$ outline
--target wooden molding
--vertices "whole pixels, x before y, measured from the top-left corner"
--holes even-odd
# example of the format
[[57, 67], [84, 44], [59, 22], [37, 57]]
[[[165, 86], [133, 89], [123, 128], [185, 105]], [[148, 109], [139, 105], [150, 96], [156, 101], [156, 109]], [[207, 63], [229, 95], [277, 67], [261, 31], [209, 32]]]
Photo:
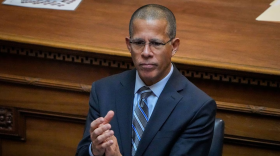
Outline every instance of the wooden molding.
[[62, 121], [70, 122], [73, 123], [77, 123], [84, 124], [86, 120], [86, 116], [81, 116], [68, 114], [58, 113], [50, 112], [35, 110], [22, 109], [18, 109], [18, 112], [26, 117], [33, 117], [47, 119]]
[[[4, 46], [0, 44], [0, 53], [6, 53], [20, 55], [35, 57], [49, 59], [62, 61], [73, 62], [79, 63], [96, 65], [113, 67], [117, 68], [126, 69], [133, 69], [134, 67], [133, 63], [129, 62], [120, 61], [103, 59], [94, 57], [81, 56], [72, 54], [60, 53], [37, 50], [29, 48], [20, 48], [14, 47]], [[109, 53], [110, 54], [113, 56], [117, 55], [113, 53], [111, 53], [113, 54]]]
[[262, 106], [252, 105], [241, 104], [235, 103], [231, 103], [225, 102], [217, 101], [216, 100], [218, 109], [222, 110], [226, 110], [238, 112], [242, 112], [255, 114], [271, 116], [280, 117], [280, 109], [270, 108]]
[[280, 145], [280, 142], [268, 140], [261, 139], [257, 139], [245, 137], [243, 137], [232, 135], [225, 134], [224, 137], [224, 142], [227, 143], [232, 143], [242, 145], [258, 147], [264, 148], [275, 149], [279, 149]]
[[[67, 122], [84, 124], [86, 119], [86, 117], [84, 116], [80, 116], [67, 114], [48, 112], [35, 110], [31, 110], [16, 108], [6, 107], [0, 106], [2, 109], [9, 110], [14, 110], [15, 113], [19, 114], [13, 119], [17, 121], [15, 126], [12, 128], [14, 128], [13, 133], [11, 133], [2, 129], [0, 129], [0, 137], [10, 139], [20, 140], [23, 141], [27, 139], [26, 136], [26, 128], [25, 123], [26, 117], [42, 118], [43, 119], [55, 120]], [[224, 138], [226, 143], [230, 143], [243, 144], [252, 146], [256, 146], [264, 148], [279, 148], [280, 146], [280, 142], [268, 140], [258, 139], [246, 137], [242, 137], [238, 136], [225, 134]]]
[[211, 73], [207, 72], [203, 72], [187, 70], [180, 70], [180, 71], [184, 76], [192, 78], [198, 78], [208, 80], [219, 81], [233, 83], [250, 85], [259, 86], [271, 87], [276, 88], [280, 88], [280, 81], [276, 81], [270, 80], [259, 79], [247, 77], [237, 76], [225, 74]]
[[11, 131], [15, 128], [14, 125], [15, 124], [14, 121], [14, 113], [13, 109], [2, 107], [0, 107], [0, 130], [3, 131]]
[[0, 106], [0, 118], [2, 118], [0, 126], [0, 137], [3, 138], [12, 138], [17, 139], [24, 140], [25, 134], [23, 130], [26, 128], [23, 125], [22, 121], [24, 121], [22, 117], [20, 115], [16, 108], [3, 106]]
[[[42, 51], [25, 48], [8, 47], [6, 46], [0, 45], [0, 53], [5, 53], [35, 57], [55, 60], [87, 64], [102, 66], [115, 68], [128, 69], [133, 69], [134, 67], [133, 63], [130, 61], [124, 61], [108, 59], [101, 58], [95, 57], [79, 56], [79, 55], [59, 53], [53, 52]], [[275, 88], [280, 88], [280, 81], [277, 76], [276, 80], [267, 79], [261, 78], [257, 78], [245, 76], [242, 76], [226, 74], [202, 71], [189, 70], [185, 70], [181, 69], [180, 72], [185, 76], [191, 78], [210, 80], [241, 84], [270, 87]], [[197, 65], [199, 64], [194, 64]]]
[[[13, 42], [17, 42], [25, 44], [29, 44], [58, 48], [73, 50], [86, 52], [91, 53], [103, 54], [117, 56], [126, 57], [126, 58], [130, 57], [130, 53], [126, 51], [115, 49], [110, 49], [102, 47], [93, 47], [84, 45], [76, 44], [69, 44], [61, 42], [57, 42], [42, 40], [30, 37], [27, 37], [1, 33], [0, 36], [0, 40], [8, 41]], [[210, 61], [197, 59], [188, 58], [184, 58], [175, 56], [172, 59], [173, 62], [183, 64], [195, 66], [199, 66], [216, 68], [230, 70], [235, 70], [245, 72], [259, 73], [263, 74], [276, 75], [280, 76], [280, 71], [276, 69], [270, 68], [266, 68], [251, 66], [247, 66], [236, 64], [217, 62]], [[1, 47], [1, 51], [7, 49], [2, 47]]]
[[[72, 83], [61, 81], [52, 80], [39, 78], [27, 77], [14, 75], [4, 74], [0, 73], [0, 81], [7, 82], [9, 82], [19, 84], [23, 84], [35, 86], [65, 90], [71, 91], [84, 92], [89, 93], [91, 89], [91, 85], [75, 83]], [[270, 108], [262, 106], [258, 106], [258, 104], [254, 105], [250, 105], [234, 103], [224, 102], [220, 101], [216, 101], [218, 109], [223, 110], [227, 110], [231, 111], [249, 113], [263, 115], [271, 116], [280, 117], [280, 109]]]
[[1, 74], [0, 72], [0, 81], [16, 83], [43, 87], [59, 89], [66, 90], [82, 92], [90, 92], [91, 88], [91, 85], [87, 85], [83, 84], [73, 83], [61, 81], [51, 80], [38, 78], [19, 76], [15, 75]]

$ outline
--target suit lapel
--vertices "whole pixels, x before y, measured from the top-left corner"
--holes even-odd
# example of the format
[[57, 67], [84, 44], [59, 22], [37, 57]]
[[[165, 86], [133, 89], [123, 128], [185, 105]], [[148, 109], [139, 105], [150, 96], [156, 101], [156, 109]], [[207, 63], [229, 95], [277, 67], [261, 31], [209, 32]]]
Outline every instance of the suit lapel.
[[142, 138], [138, 146], [135, 156], [141, 156], [149, 145], [156, 134], [162, 126], [167, 119], [169, 115], [170, 115], [177, 104], [182, 98], [182, 97], [178, 92], [178, 91], [183, 89], [184, 84], [181, 83], [185, 81], [180, 73], [175, 67], [172, 75], [163, 90], [160, 96], [154, 109], [151, 117], [148, 123], [142, 136]]
[[124, 155], [131, 155], [131, 142], [132, 128], [131, 130], [132, 117], [133, 101], [134, 97], [135, 77], [135, 71], [137, 70], [131, 70], [133, 71], [129, 71], [126, 75], [125, 74], [118, 85], [116, 96], [116, 108], [117, 112], [116, 112], [120, 135], [121, 139], [122, 149]]

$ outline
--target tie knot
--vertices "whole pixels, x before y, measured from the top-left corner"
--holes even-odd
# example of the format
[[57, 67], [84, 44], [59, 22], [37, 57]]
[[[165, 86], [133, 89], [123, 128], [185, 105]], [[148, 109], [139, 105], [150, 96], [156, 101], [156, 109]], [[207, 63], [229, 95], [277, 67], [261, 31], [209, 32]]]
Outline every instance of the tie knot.
[[152, 92], [149, 87], [145, 86], [144, 86], [139, 89], [140, 96], [141, 94], [141, 99], [145, 99], [152, 94]]

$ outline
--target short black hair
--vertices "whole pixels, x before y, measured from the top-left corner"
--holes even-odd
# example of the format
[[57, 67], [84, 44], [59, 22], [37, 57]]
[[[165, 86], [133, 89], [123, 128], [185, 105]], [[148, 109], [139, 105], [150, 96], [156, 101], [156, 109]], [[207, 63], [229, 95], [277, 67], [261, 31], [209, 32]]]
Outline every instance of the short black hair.
[[132, 37], [133, 31], [133, 23], [135, 19], [144, 19], [149, 20], [149, 19], [153, 20], [160, 19], [165, 19], [167, 22], [167, 34], [171, 40], [171, 38], [175, 38], [176, 34], [176, 20], [174, 15], [171, 10], [161, 5], [155, 4], [149, 4], [144, 6], [143, 6], [136, 10], [133, 14], [130, 20], [129, 27], [129, 33], [130, 37]]

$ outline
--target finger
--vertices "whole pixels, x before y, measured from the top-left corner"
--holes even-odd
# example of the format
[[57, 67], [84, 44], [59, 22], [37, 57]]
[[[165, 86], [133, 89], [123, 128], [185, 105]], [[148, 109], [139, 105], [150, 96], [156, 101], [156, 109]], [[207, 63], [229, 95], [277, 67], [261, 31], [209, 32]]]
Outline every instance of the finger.
[[104, 118], [104, 124], [109, 123], [112, 119], [114, 116], [114, 111], [110, 110]]
[[114, 134], [115, 133], [111, 130], [109, 130], [103, 133], [103, 134], [98, 136], [95, 141], [95, 144], [100, 145], [98, 144], [102, 144], [110, 140], [111, 140], [111, 138]]
[[97, 128], [91, 133], [91, 137], [92, 141], [94, 141], [98, 138], [97, 137], [101, 135], [106, 131], [110, 129], [111, 129], [111, 125], [109, 124], [104, 124], [106, 125], [102, 125]]
[[109, 146], [113, 145], [113, 140], [108, 140], [102, 144], [101, 147], [104, 148], [111, 147]]
[[104, 119], [105, 118], [102, 117], [98, 118], [95, 120], [91, 122], [90, 127], [90, 133], [100, 126], [100, 123], [101, 125], [104, 121]]

